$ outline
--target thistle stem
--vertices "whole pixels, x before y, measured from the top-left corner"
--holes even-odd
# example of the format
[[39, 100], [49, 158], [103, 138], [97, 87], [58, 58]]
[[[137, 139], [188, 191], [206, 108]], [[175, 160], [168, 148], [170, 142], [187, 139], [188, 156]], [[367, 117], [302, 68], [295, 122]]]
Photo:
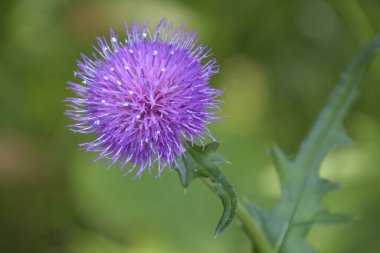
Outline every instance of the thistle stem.
[[[238, 204], [236, 217], [238, 218], [241, 223], [241, 227], [244, 232], [247, 236], [251, 242], [252, 246], [252, 253], [274, 253], [270, 245], [263, 232], [257, 225], [254, 221], [252, 217], [243, 203], [238, 199]], [[215, 190], [212, 182], [205, 178], [202, 178], [203, 182], [215, 193]]]
[[273, 252], [263, 232], [257, 225], [254, 221], [243, 203], [239, 200], [238, 201], [238, 207], [237, 216], [240, 221], [242, 224], [242, 229], [248, 237], [250, 240], [252, 244], [252, 252], [257, 253], [271, 253]]

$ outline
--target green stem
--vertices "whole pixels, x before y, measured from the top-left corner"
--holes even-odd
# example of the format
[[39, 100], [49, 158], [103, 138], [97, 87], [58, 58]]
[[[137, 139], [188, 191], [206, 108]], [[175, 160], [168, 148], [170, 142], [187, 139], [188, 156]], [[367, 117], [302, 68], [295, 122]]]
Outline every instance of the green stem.
[[242, 224], [242, 228], [243, 230], [249, 238], [252, 243], [252, 251], [258, 253], [271, 253], [273, 252], [265, 236], [262, 231], [256, 224], [253, 220], [251, 215], [249, 213], [244, 204], [239, 200], [238, 201], [238, 206], [237, 217], [240, 221]]
[[[251, 242], [252, 246], [252, 253], [274, 253], [270, 245], [263, 232], [257, 225], [252, 218], [244, 204], [238, 199], [238, 204], [236, 217], [240, 220], [242, 229], [247, 236]], [[205, 178], [202, 178], [203, 182], [215, 193], [215, 189], [212, 182]]]

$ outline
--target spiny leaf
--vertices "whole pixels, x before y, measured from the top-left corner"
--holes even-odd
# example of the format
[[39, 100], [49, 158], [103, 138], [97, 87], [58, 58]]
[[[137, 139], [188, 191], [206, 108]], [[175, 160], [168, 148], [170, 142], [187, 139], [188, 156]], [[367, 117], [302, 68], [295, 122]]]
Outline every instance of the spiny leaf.
[[279, 147], [272, 147], [272, 155], [281, 183], [282, 196], [277, 206], [273, 210], [265, 211], [251, 204], [250, 211], [253, 217], [265, 232], [268, 239], [275, 248], [275, 252], [286, 253], [311, 253], [315, 252], [307, 242], [305, 237], [313, 224], [328, 224], [349, 221], [352, 217], [330, 213], [320, 202], [321, 198], [328, 192], [338, 188], [338, 184], [319, 178], [319, 170], [323, 159], [333, 148], [350, 142], [342, 126], [344, 118], [358, 94], [358, 87], [375, 53], [380, 47], [380, 37], [373, 40], [355, 59], [342, 75], [340, 81], [327, 102], [310, 132], [302, 144], [293, 161], [289, 159]]
[[177, 163], [181, 185], [186, 189], [192, 181], [200, 177], [207, 178], [212, 184], [212, 185], [220, 199], [224, 208], [222, 216], [217, 225], [215, 232], [215, 236], [219, 236], [223, 231], [232, 221], [236, 213], [237, 207], [237, 198], [231, 186], [218, 168], [226, 162], [224, 158], [219, 154], [216, 151], [219, 145], [217, 142], [213, 142], [202, 147], [202, 146], [193, 145], [189, 143], [185, 155], [177, 159]]

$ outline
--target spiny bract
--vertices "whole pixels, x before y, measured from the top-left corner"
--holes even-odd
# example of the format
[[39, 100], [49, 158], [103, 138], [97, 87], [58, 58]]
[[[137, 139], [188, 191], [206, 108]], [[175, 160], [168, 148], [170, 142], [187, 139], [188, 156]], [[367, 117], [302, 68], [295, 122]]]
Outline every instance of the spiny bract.
[[165, 167], [171, 168], [175, 166], [176, 157], [185, 153], [186, 139], [192, 143], [197, 140], [203, 141], [207, 135], [214, 139], [205, 125], [215, 123], [219, 118], [215, 115], [219, 110], [221, 91], [208, 86], [210, 77], [218, 72], [218, 66], [215, 59], [208, 59], [211, 55], [211, 50], [201, 45], [196, 45], [198, 40], [195, 33], [185, 31], [181, 28], [175, 30], [163, 18], [152, 34], [145, 23], [139, 26], [134, 22], [130, 28], [126, 25], [126, 39], [121, 41], [111, 28], [109, 43], [105, 37], [98, 38], [98, 43], [94, 48], [97, 53], [93, 53], [92, 59], [82, 54], [82, 60], [78, 62], [78, 70], [74, 72], [74, 76], [80, 79], [82, 83], [68, 82], [69, 87], [80, 97], [65, 99], [71, 109], [66, 111], [67, 115], [78, 122], [69, 126], [73, 132], [84, 133], [95, 133], [97, 140], [79, 145], [86, 151], [100, 153], [95, 160], [105, 158], [110, 167], [117, 161], [122, 171], [128, 163], [133, 164], [124, 174], [128, 174], [138, 168], [137, 177], [146, 169], [150, 170], [157, 163], [159, 176]]

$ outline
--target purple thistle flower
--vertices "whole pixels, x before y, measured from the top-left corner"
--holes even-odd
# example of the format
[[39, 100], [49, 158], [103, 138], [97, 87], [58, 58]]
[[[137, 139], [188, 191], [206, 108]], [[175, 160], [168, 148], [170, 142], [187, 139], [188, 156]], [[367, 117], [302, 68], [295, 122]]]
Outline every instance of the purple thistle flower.
[[130, 29], [126, 26], [126, 39], [121, 42], [111, 28], [109, 44], [104, 37], [98, 39], [98, 45], [94, 47], [93, 60], [82, 54], [82, 61], [78, 61], [78, 69], [73, 75], [81, 79], [81, 83], [68, 82], [69, 88], [77, 94], [80, 98], [69, 98], [65, 100], [72, 109], [66, 111], [67, 115], [79, 123], [69, 125], [71, 131], [81, 133], [95, 133], [97, 140], [79, 145], [86, 151], [99, 153], [95, 161], [105, 157], [110, 167], [118, 161], [122, 172], [127, 163], [133, 164], [124, 175], [128, 174], [138, 167], [137, 178], [147, 167], [150, 172], [153, 165], [158, 164], [158, 177], [165, 167], [172, 168], [176, 163], [176, 157], [185, 153], [186, 139], [192, 143], [197, 140], [202, 141], [208, 136], [215, 140], [205, 125], [215, 123], [219, 118], [215, 115], [219, 110], [221, 91], [208, 86], [209, 78], [218, 72], [218, 66], [215, 59], [207, 60], [211, 55], [211, 50], [201, 45], [197, 45], [196, 33], [185, 32], [182, 28], [175, 30], [164, 19], [159, 22], [153, 34], [144, 23], [139, 27], [135, 22]]

